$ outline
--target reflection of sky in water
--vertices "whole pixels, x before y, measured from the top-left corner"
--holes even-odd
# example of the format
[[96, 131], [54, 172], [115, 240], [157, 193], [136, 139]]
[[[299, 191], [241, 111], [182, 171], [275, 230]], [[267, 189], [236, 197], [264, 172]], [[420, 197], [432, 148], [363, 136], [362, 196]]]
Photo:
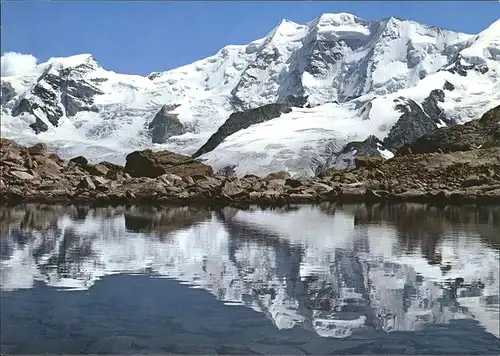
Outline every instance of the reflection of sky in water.
[[226, 209], [221, 213], [191, 212], [185, 209], [174, 209], [150, 213], [110, 210], [70, 213], [64, 211], [47, 220], [45, 225], [31, 231], [18, 229], [13, 224], [8, 231], [3, 228], [2, 245], [1, 287], [3, 291], [32, 288], [36, 280], [61, 289], [86, 289], [91, 287], [103, 276], [120, 273], [145, 273], [159, 277], [169, 277], [196, 288], [203, 288], [228, 305], [244, 305], [265, 314], [280, 329], [289, 329], [298, 325], [314, 331], [320, 336], [341, 338], [351, 335], [354, 330], [366, 328], [387, 331], [414, 331], [431, 324], [447, 324], [456, 319], [475, 319], [491, 333], [499, 337], [499, 254], [474, 229], [475, 224], [440, 224], [438, 239], [424, 235], [435, 228], [430, 223], [420, 231], [411, 228], [421, 249], [403, 246], [408, 233], [390, 218], [376, 219], [369, 223], [360, 223], [356, 211], [348, 208], [328, 213], [318, 208], [305, 207], [298, 210], [282, 211], [241, 211]]

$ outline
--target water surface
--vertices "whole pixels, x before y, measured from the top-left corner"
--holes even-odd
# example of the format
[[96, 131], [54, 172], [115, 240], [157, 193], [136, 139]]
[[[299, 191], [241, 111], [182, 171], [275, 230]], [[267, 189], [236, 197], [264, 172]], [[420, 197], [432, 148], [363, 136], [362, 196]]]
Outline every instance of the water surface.
[[97, 208], [30, 205], [0, 209], [1, 263], [1, 353], [20, 354], [133, 353], [178, 354], [499, 354], [499, 293], [500, 207], [451, 207], [440, 209], [417, 204], [373, 207], [324, 204], [317, 207], [297, 206], [264, 211], [257, 209], [243, 211], [231, 208], [214, 211], [196, 208], [119, 207]]

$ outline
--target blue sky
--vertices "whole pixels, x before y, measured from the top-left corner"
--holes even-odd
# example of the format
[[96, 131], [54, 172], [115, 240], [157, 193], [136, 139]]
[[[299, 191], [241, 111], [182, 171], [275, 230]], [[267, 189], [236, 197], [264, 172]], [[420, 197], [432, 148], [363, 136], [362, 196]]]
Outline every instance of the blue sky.
[[164, 2], [160, 1], [140, 2], [110, 1], [71, 1], [57, 2], [43, 1], [3, 0], [2, 5], [2, 53], [11, 51], [31, 54], [43, 61], [56, 56], [65, 56], [82, 53], [92, 53], [105, 69], [123, 73], [143, 74], [174, 68], [214, 54], [227, 44], [246, 44], [267, 34], [284, 18], [300, 23], [305, 23], [324, 13], [348, 12], [369, 20], [375, 20], [391, 16], [405, 18], [462, 32], [477, 33], [498, 19], [500, 14], [500, 3], [495, 1], [485, 2], [476, 1], [464, 2], [457, 1], [437, 2], [433, 1], [419, 2], [399, 1], [377, 2], [346, 1], [342, 2], [304, 1], [289, 2], [281, 1], [268, 2], [260, 1], [251, 2], [235, 1], [193, 2], [182, 1]]

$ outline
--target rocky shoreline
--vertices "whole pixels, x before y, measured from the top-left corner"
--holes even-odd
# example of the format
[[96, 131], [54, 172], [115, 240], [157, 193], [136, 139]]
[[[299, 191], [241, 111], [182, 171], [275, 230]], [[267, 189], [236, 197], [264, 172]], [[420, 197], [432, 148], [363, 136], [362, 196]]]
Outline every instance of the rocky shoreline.
[[279, 172], [263, 177], [251, 175], [236, 177], [213, 172], [212, 168], [193, 158], [166, 151], [154, 152], [150, 150], [136, 151], [127, 156], [125, 167], [106, 162], [91, 164], [83, 157], [76, 157], [66, 162], [41, 143], [27, 148], [7, 139], [1, 139], [0, 186], [2, 204], [35, 203], [63, 203], [189, 205], [193, 204], [212, 205], [274, 205], [331, 202], [419, 202], [445, 204], [477, 203], [482, 204], [500, 204], [500, 147], [494, 147], [447, 153], [403, 154], [388, 160], [376, 157], [356, 157], [354, 169], [347, 171], [329, 169], [318, 177], [294, 179], [287, 172]]

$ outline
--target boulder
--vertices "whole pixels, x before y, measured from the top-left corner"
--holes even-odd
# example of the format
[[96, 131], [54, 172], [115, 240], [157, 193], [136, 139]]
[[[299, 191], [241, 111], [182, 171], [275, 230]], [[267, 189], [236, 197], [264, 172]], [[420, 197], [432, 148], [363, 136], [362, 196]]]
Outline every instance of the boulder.
[[28, 149], [30, 154], [33, 155], [49, 155], [49, 152], [48, 147], [46, 144], [42, 143], [38, 143], [32, 146]]
[[362, 168], [371, 168], [376, 167], [383, 163], [384, 159], [381, 157], [360, 156], [356, 156], [354, 162], [355, 162], [355, 166], [357, 169]]
[[199, 161], [186, 156], [168, 151], [153, 152], [152, 150], [134, 151], [126, 157], [125, 172], [129, 174], [133, 177], [146, 177], [155, 178], [167, 173], [175, 174], [181, 177], [202, 176], [212, 176], [213, 172], [212, 167], [204, 164]]
[[11, 171], [10, 174], [17, 178], [21, 179], [22, 180], [30, 180], [34, 179], [34, 176], [26, 172], [22, 171]]
[[82, 156], [78, 156], [71, 159], [70, 158], [70, 162], [74, 163], [78, 165], [82, 165], [83, 166], [88, 164], [88, 160], [84, 157]]
[[268, 174], [264, 179], [265, 181], [276, 180], [285, 180], [291, 178], [291, 174], [285, 171], [279, 171], [279, 172]]

